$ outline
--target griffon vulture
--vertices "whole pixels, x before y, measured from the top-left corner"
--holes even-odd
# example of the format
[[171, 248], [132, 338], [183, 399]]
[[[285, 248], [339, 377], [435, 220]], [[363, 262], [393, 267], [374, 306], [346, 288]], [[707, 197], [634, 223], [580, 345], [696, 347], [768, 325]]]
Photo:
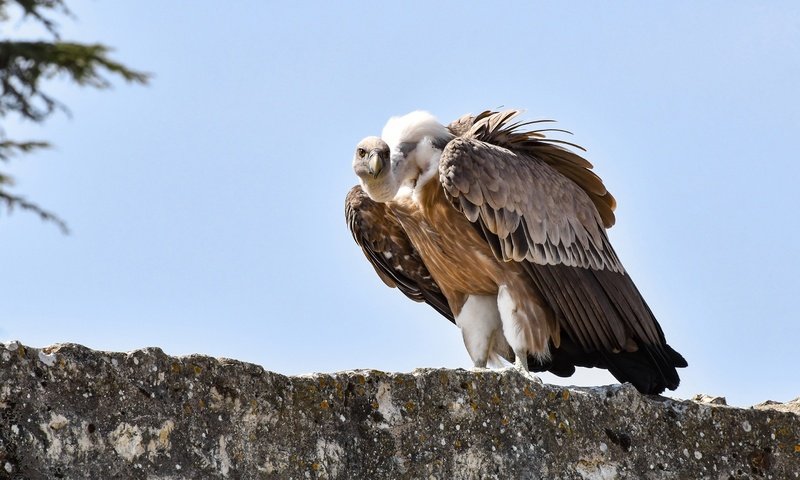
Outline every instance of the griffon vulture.
[[476, 368], [508, 360], [524, 371], [549, 371], [560, 376], [571, 376], [577, 366], [606, 368], [621, 382], [631, 382], [640, 392], [653, 394], [677, 388], [680, 380], [675, 367], [686, 367], [685, 359], [667, 344], [662, 330], [610, 244], [605, 230], [614, 224], [615, 201], [588, 161], [565, 147], [574, 145], [544, 136], [549, 129], [528, 129], [541, 122], [510, 123], [520, 112], [512, 110], [499, 112], [487, 111], [475, 116], [465, 115], [446, 127], [425, 111], [389, 119], [380, 137], [366, 137], [356, 148], [352, 166], [360, 182], [346, 197], [346, 219], [355, 239], [383, 281], [417, 302], [426, 302], [461, 329], [466, 348]]

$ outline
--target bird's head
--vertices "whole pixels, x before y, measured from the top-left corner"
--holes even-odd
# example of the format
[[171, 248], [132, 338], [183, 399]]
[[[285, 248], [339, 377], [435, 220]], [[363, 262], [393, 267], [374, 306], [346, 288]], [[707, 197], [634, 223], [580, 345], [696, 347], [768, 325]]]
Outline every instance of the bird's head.
[[356, 148], [352, 164], [355, 172], [361, 182], [362, 187], [373, 200], [380, 202], [385, 202], [390, 200], [395, 196], [397, 189], [392, 173], [390, 158], [390, 147], [379, 137], [371, 136], [360, 141]]
[[438, 161], [444, 147], [453, 136], [446, 127], [438, 123], [434, 117], [426, 112], [416, 111], [400, 117], [392, 117], [384, 128], [381, 137], [367, 137], [359, 143], [356, 149], [353, 165], [355, 172], [360, 178], [362, 187], [373, 200], [379, 202], [387, 202], [395, 198], [403, 187], [403, 191], [413, 191], [418, 184], [423, 184], [432, 178], [438, 170]]

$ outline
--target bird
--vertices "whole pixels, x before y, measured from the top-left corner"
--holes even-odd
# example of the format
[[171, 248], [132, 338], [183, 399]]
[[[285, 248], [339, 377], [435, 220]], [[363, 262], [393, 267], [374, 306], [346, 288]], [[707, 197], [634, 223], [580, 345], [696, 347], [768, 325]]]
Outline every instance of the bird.
[[575, 151], [582, 147], [547, 135], [568, 131], [550, 127], [551, 120], [519, 121], [520, 110], [512, 109], [465, 115], [446, 126], [425, 110], [390, 118], [379, 136], [369, 136], [358, 143], [351, 163], [359, 182], [345, 197], [345, 219], [354, 238], [382, 281], [416, 302], [424, 302], [460, 328], [464, 344], [475, 368], [509, 365], [526, 373], [548, 371], [563, 377], [571, 376], [579, 366], [607, 369], [620, 383], [628, 382], [645, 395], [679, 387], [678, 369], [688, 365], [683, 356], [667, 344], [662, 328], [612, 248], [606, 230], [615, 224], [616, 201], [588, 161]]

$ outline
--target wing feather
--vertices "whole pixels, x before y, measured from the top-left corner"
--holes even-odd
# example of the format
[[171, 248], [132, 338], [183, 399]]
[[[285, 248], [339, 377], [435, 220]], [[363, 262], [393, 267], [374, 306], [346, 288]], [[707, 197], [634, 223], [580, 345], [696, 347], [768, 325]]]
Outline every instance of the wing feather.
[[[440, 181], [451, 200], [464, 198], [477, 207], [487, 228], [501, 239], [501, 243], [509, 248], [498, 258], [520, 260], [514, 256], [514, 243], [505, 240], [524, 223], [523, 232], [528, 232], [527, 243], [542, 245], [542, 249], [527, 247], [525, 251], [544, 251], [544, 260], [531, 253], [526, 259], [538, 263], [557, 264], [604, 269], [620, 272], [624, 271], [604, 232], [603, 220], [588, 193], [580, 188], [577, 183], [539, 159], [524, 152], [517, 152], [473, 138], [459, 137], [448, 143], [440, 158]], [[493, 195], [490, 186], [502, 181], [509, 191], [503, 195]], [[596, 176], [587, 176], [586, 187], [598, 191], [602, 183]], [[583, 248], [573, 249], [563, 241], [577, 238]], [[475, 215], [472, 209], [467, 217]]]
[[454, 323], [454, 317], [446, 299], [424, 264], [419, 254], [414, 248], [402, 227], [390, 209], [386, 208], [385, 204], [372, 201], [360, 186], [354, 186], [347, 195], [345, 206], [345, 216], [349, 227], [356, 242], [360, 247], [378, 275], [387, 286], [398, 289], [409, 298], [417, 302], [426, 302], [444, 316]]
[[[631, 381], [642, 391], [658, 393], [665, 388], [675, 389], [680, 382], [675, 367], [686, 367], [686, 361], [666, 343], [662, 330], [635, 285], [625, 271], [609, 242], [605, 229], [613, 225], [616, 202], [586, 159], [553, 143], [570, 144], [545, 138], [543, 131], [525, 132], [516, 130], [525, 123], [506, 124], [517, 112], [484, 112], [473, 118], [463, 117], [450, 130], [458, 136], [447, 144], [440, 159], [440, 182], [447, 197], [474, 224], [499, 260], [520, 262], [555, 314], [565, 338], [553, 339], [555, 349], [552, 366], [561, 373], [570, 373], [572, 364], [608, 368], [618, 379]], [[536, 364], [533, 368], [548, 369], [548, 365]], [[567, 350], [559, 350], [558, 342]]]

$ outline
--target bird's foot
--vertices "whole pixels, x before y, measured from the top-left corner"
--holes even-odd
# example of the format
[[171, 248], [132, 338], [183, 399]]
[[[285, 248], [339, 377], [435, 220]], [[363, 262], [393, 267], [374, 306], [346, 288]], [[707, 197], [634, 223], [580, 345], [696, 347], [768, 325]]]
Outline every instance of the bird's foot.
[[508, 366], [507, 369], [515, 371], [523, 376], [532, 382], [541, 384], [543, 383], [541, 379], [528, 370], [527, 356], [523, 354], [517, 354], [516, 359], [513, 365]]
[[473, 366], [470, 370], [473, 372], [484, 372], [490, 369], [487, 366], [487, 362], [486, 358], [479, 358], [477, 359], [473, 359]]

